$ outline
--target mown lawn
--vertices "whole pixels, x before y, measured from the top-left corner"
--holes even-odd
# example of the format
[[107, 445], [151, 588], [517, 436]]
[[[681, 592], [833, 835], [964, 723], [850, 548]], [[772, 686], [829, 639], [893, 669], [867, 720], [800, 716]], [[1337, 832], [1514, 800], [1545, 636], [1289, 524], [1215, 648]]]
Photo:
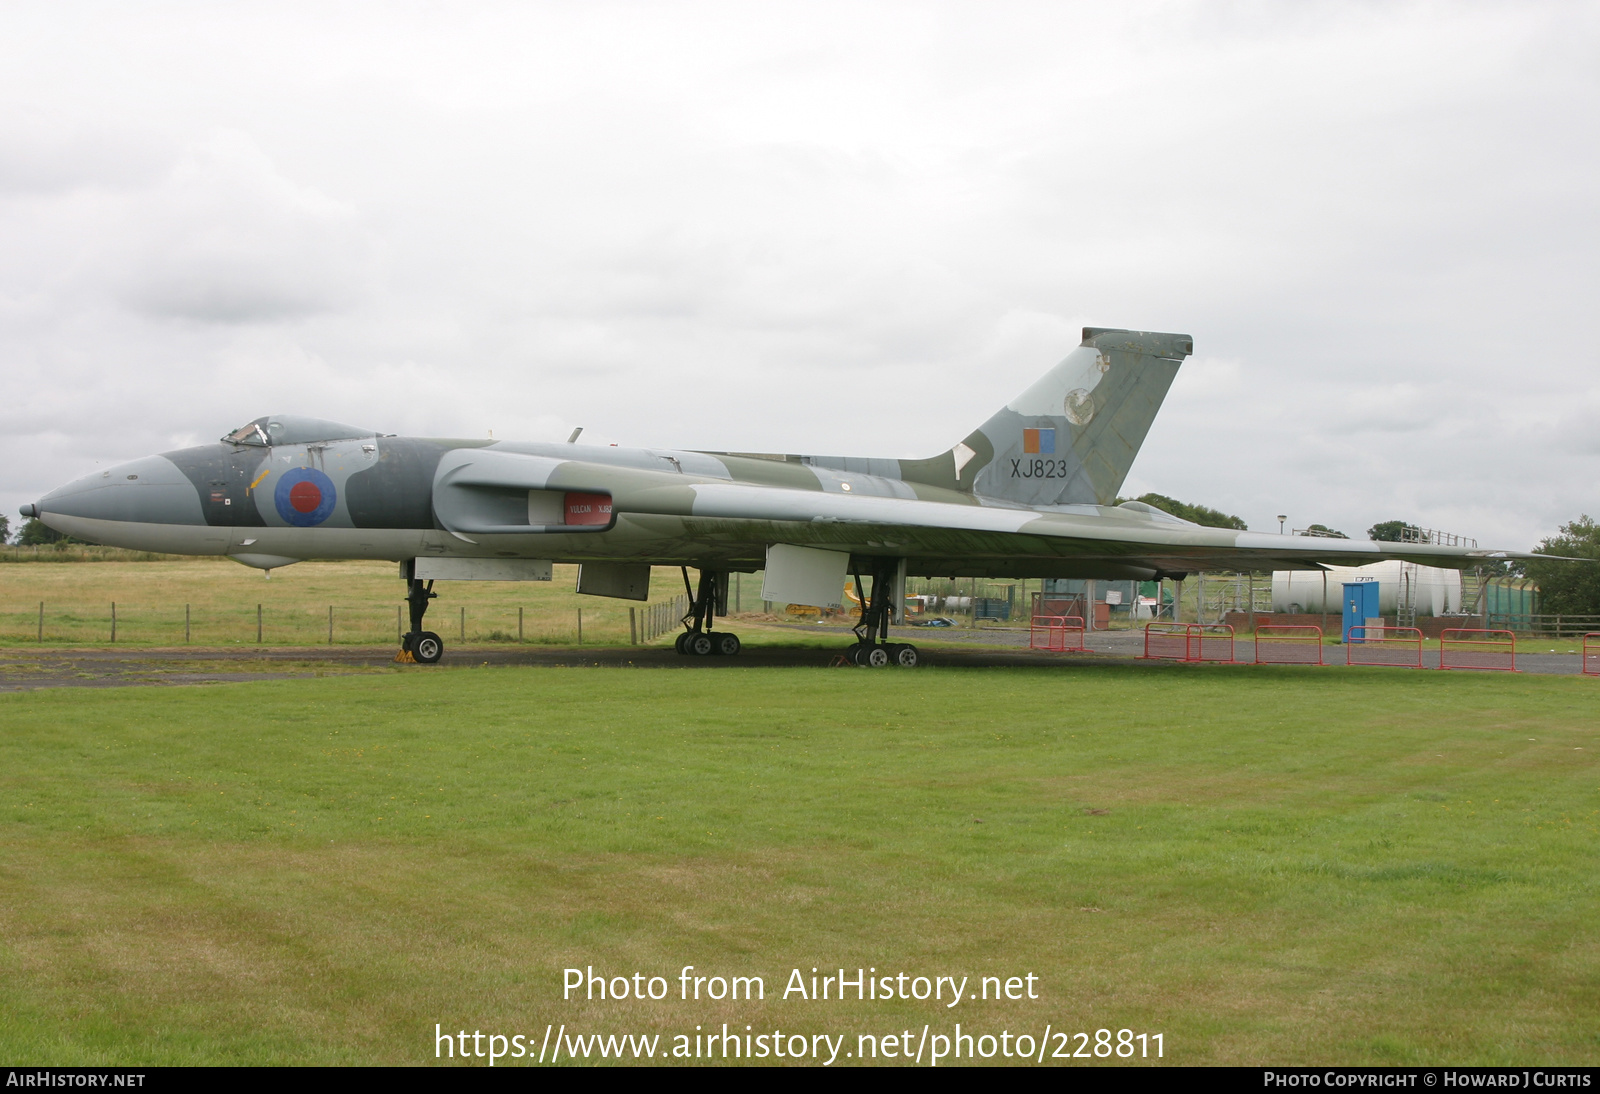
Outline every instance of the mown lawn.
[[[0, 564], [0, 645], [62, 645], [109, 644], [114, 603], [118, 645], [168, 646], [184, 644], [231, 646], [257, 644], [258, 610], [262, 645], [323, 645], [332, 636], [333, 644], [392, 644], [406, 618], [401, 608], [406, 590], [395, 563], [378, 561], [303, 563], [274, 570], [270, 577], [223, 557], [138, 561]], [[636, 610], [636, 627], [647, 607], [623, 601], [576, 594], [576, 566], [557, 566], [550, 582], [440, 582], [426, 624], [450, 641], [539, 643], [567, 645], [577, 641], [580, 611], [585, 642], [627, 643], [630, 606]], [[651, 604], [667, 603], [685, 591], [678, 571], [662, 567], [653, 572]], [[740, 583], [745, 609], [760, 609], [759, 580], [744, 574]]]
[[[694, 1034], [696, 1028], [843, 1034], [953, 1031], [1128, 1030], [1161, 1034], [1168, 1063], [1594, 1063], [1600, 1059], [1600, 769], [1600, 681], [1572, 678], [1118, 666], [865, 673], [729, 667], [714, 672], [458, 668], [228, 686], [33, 692], [0, 696], [0, 1057], [17, 1064], [434, 1062], [436, 1028], [543, 1036], [547, 1022], [586, 1032]], [[963, 1003], [781, 1000], [792, 968], [922, 975], [1037, 976], [1037, 1000]], [[562, 969], [591, 966], [609, 975], [662, 975], [674, 993], [662, 1002], [562, 1001]], [[677, 1000], [683, 965], [705, 974], [764, 976], [764, 1002]]]

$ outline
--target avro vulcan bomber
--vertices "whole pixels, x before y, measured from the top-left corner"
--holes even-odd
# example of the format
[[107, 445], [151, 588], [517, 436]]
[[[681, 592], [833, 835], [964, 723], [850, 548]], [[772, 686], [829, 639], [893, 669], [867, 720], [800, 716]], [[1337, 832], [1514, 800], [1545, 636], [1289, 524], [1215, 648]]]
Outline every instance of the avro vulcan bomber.
[[688, 655], [737, 654], [740, 639], [714, 625], [725, 614], [729, 573], [765, 571], [764, 600], [838, 607], [847, 577], [871, 576], [850, 656], [860, 665], [917, 664], [916, 648], [887, 641], [889, 622], [902, 609], [906, 576], [1049, 577], [1150, 580], [1208, 570], [1310, 569], [1395, 558], [1458, 569], [1510, 554], [1439, 546], [1300, 537], [1200, 527], [1137, 502], [1116, 503], [1118, 491], [1193, 340], [1185, 335], [1086, 328], [1081, 346], [960, 442], [927, 460], [687, 451], [505, 441], [408, 438], [312, 418], [269, 414], [211, 444], [150, 456], [74, 481], [21, 510], [59, 531], [90, 542], [161, 552], [220, 555], [266, 570], [306, 560], [381, 559], [396, 561], [407, 587], [411, 626], [402, 647], [416, 662], [438, 662], [444, 643], [422, 625], [437, 580], [549, 580], [552, 563], [577, 563], [579, 593], [646, 600], [653, 566], [681, 567], [691, 602], [677, 648]]

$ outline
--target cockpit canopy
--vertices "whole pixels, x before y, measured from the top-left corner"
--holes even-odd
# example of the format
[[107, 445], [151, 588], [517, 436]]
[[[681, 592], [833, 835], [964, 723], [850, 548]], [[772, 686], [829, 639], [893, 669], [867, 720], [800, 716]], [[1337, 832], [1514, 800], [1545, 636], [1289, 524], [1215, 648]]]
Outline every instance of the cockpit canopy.
[[276, 445], [303, 444], [377, 436], [376, 431], [305, 416], [280, 414], [264, 416], [254, 420], [221, 438], [226, 443], [266, 447]]

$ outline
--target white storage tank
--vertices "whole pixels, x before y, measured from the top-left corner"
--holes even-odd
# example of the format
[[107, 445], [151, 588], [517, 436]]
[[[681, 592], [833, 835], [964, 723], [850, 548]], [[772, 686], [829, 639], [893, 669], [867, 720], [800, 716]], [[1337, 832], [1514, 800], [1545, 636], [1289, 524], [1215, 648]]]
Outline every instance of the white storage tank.
[[1359, 567], [1329, 566], [1325, 574], [1317, 571], [1274, 571], [1272, 578], [1272, 599], [1274, 612], [1339, 614], [1342, 610], [1342, 584], [1349, 581], [1374, 580], [1379, 583], [1380, 612], [1385, 615], [1394, 614], [1403, 594], [1410, 595], [1418, 616], [1439, 616], [1461, 612], [1462, 586], [1460, 571], [1389, 560]]

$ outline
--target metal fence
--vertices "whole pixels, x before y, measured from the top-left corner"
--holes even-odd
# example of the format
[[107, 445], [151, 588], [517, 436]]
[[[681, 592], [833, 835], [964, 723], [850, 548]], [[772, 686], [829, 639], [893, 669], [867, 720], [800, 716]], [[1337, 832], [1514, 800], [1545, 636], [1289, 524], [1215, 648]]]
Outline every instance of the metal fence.
[[1423, 637], [1419, 629], [1405, 627], [1351, 626], [1346, 645], [1347, 665], [1404, 667], [1423, 669], [1422, 654]]
[[1263, 625], [1256, 629], [1254, 664], [1296, 664], [1323, 665], [1323, 628], [1312, 625]]
[[646, 644], [663, 635], [680, 629], [689, 609], [688, 597], [680, 596], [670, 601], [646, 606], [642, 608], [630, 608], [630, 630], [634, 632], [630, 637], [634, 644]]
[[[98, 608], [76, 603], [58, 606], [41, 600], [23, 623], [16, 611], [6, 611], [6, 637], [29, 638], [37, 642], [154, 642], [164, 644], [311, 644], [397, 642], [404, 629], [404, 608], [368, 605], [269, 606], [265, 604], [197, 607], [190, 603], [155, 606], [107, 602]], [[466, 634], [466, 616], [464, 608], [453, 620], [458, 637]], [[496, 630], [493, 638], [509, 640], [510, 634]], [[522, 616], [518, 608], [516, 628], [520, 639]]]
[[1030, 649], [1058, 652], [1087, 652], [1084, 643], [1085, 627], [1083, 618], [1077, 616], [1033, 616], [1030, 625]]
[[1516, 637], [1511, 631], [1465, 628], [1443, 630], [1440, 641], [1440, 670], [1468, 669], [1516, 671], [1515, 660]]
[[[405, 605], [355, 604], [158, 604], [109, 601], [96, 605], [39, 601], [22, 611], [14, 605], [0, 612], [0, 637], [44, 643], [125, 643], [165, 645], [365, 645], [398, 643], [409, 622]], [[583, 642], [586, 628], [592, 640], [617, 642], [633, 637], [615, 613], [607, 620], [581, 608], [572, 613], [531, 610], [520, 606], [480, 604], [430, 612], [426, 624], [448, 640], [497, 643]], [[686, 601], [681, 597], [672, 603], [649, 606], [646, 613], [681, 615]]]
[[1573, 615], [1549, 613], [1529, 613], [1488, 611], [1484, 617], [1484, 629], [1503, 629], [1525, 634], [1534, 634], [1555, 637], [1581, 637], [1600, 628], [1600, 615]]
[[1207, 661], [1232, 663], [1234, 659], [1235, 635], [1232, 627], [1226, 624], [1149, 623], [1145, 626], [1144, 659], [1166, 659], [1193, 662]]

